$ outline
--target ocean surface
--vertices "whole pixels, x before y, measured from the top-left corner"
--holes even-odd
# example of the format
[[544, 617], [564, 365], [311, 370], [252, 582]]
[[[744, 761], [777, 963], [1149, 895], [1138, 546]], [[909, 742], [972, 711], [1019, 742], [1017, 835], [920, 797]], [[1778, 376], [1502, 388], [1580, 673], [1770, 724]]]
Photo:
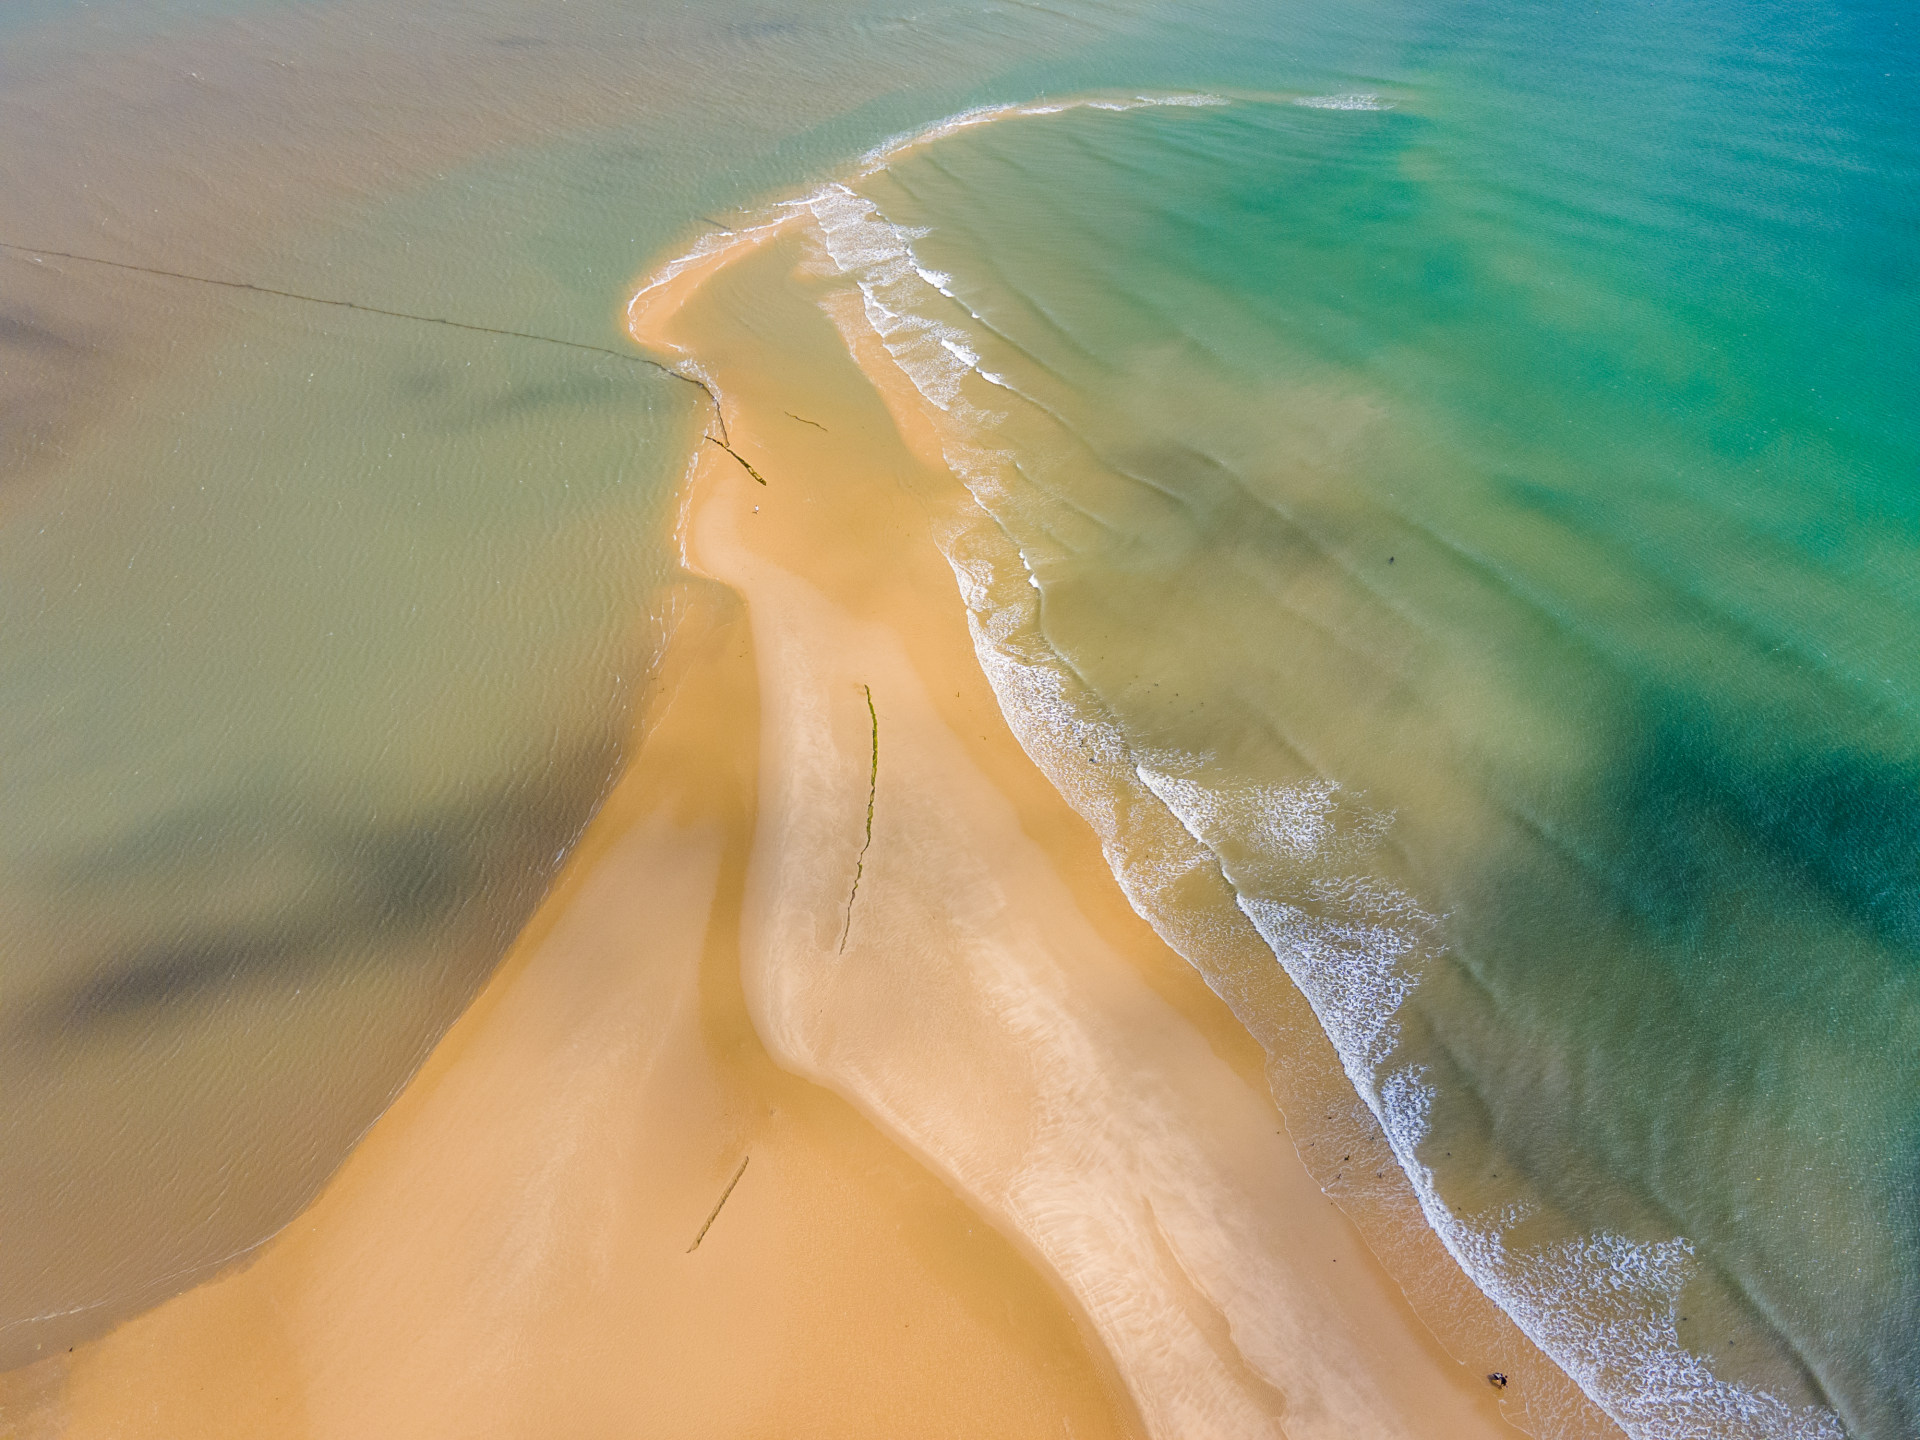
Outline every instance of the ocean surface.
[[[1099, 831], [1133, 901], [1263, 1035], [1257, 989], [1234, 984], [1248, 943], [1303, 990], [1452, 1257], [1633, 1437], [1920, 1435], [1920, 303], [1920, 24], [1893, 4], [1629, 3], [1607, 8], [1469, 3], [664, 5], [176, 3], [17, 6], [0, 23], [0, 654], [0, 1366], [70, 1343], [212, 1270], [295, 1214], [488, 973], [612, 777], [672, 608], [671, 505], [705, 400], [623, 350], [617, 321], [634, 276], [695, 238], [804, 202], [900, 363], [949, 419], [949, 457], [982, 513], [949, 548], [983, 661], [1020, 736]], [[1366, 1183], [1333, 1172], [1334, 1194], [1364, 1210]]]

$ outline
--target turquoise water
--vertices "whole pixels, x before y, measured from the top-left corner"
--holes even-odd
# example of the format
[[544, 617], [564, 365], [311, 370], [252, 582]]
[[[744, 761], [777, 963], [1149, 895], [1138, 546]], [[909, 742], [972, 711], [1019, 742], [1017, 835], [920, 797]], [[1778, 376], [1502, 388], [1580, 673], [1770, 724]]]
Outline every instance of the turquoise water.
[[[1920, 1430], [1920, 726], [1916, 274], [1912, 51], [1891, 11], [1862, 8], [1820, 21], [1750, 6], [1592, 16], [1456, 9], [1361, 86], [1250, 95], [1219, 83], [1214, 103], [1075, 110], [971, 129], [907, 154], [856, 187], [878, 214], [843, 221], [838, 255], [863, 277], [894, 348], [975, 440], [954, 453], [1027, 570], [978, 611], [996, 649], [1044, 677], [1002, 678], [1003, 700], [1084, 753], [1125, 806], [1162, 802], [1219, 862], [1245, 915], [1310, 997], [1455, 1256], [1633, 1434], [1913, 1434]], [[1112, 825], [1118, 867], [1169, 933], [1198, 933], [1153, 875], [1165, 863]], [[888, 259], [883, 217], [919, 273]]]
[[[1107, 825], [1114, 862], [1139, 903], [1218, 981], [1208, 937], [1238, 926], [1305, 989], [1456, 1258], [1634, 1435], [1920, 1434], [1920, 693], [1916, 366], [1920, 143], [1913, 22], [1892, 6], [1331, 4], [1307, 14], [1249, 5], [710, 6], [359, 6], [333, 2], [10, 11], [0, 77], [7, 239], [611, 346], [628, 280], [707, 222], [837, 173], [885, 138], [977, 103], [1155, 92], [1221, 103], [1063, 111], [967, 130], [899, 158], [835, 214], [896, 344], [977, 441], [957, 462], [1022, 556], [977, 612], [1010, 657], [994, 678], [1027, 733], [1081, 736], [1111, 815], [1175, 815], [1238, 896], [1220, 916], [1171, 883], [1149, 819]], [[632, 700], [671, 614], [672, 557], [661, 525], [698, 415], [684, 387], [619, 360], [11, 254], [0, 257], [0, 691], [2, 1224], [0, 1362], [88, 1333], [201, 1274], [296, 1211], [494, 963], [616, 768]]]

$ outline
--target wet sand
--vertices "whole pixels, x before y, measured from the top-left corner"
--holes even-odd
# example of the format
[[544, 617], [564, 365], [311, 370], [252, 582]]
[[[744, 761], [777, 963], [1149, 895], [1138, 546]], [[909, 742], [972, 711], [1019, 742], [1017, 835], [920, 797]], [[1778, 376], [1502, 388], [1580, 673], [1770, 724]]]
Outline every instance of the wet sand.
[[[0, 1132], [0, 1369], [66, 1349], [202, 1280], [301, 1212], [494, 969], [621, 762], [631, 679], [655, 659], [637, 624], [669, 553], [657, 516], [678, 473], [676, 387], [639, 363], [286, 298], [296, 294], [617, 348], [616, 290], [696, 209], [725, 216], [769, 182], [764, 166], [802, 171], [882, 121], [845, 119], [876, 99], [918, 117], [1080, 24], [1068, 16], [983, 35], [964, 8], [875, 34], [870, 0], [769, 24], [755, 7], [636, 8], [610, 0], [283, 4], [159, 0], [143, 7], [11, 6], [0, 20], [0, 184], [13, 200], [0, 240], [147, 267], [147, 274], [22, 249], [0, 249], [0, 569], [12, 623], [0, 653], [9, 821], [0, 850]], [[540, 236], [566, 236], [558, 265]]]
[[1133, 1437], [1141, 1432], [1116, 1376], [1067, 1305], [1000, 1235], [840, 1099], [771, 1065], [745, 1017], [736, 932], [753, 815], [756, 700], [749, 634], [737, 603], [715, 587], [692, 588], [639, 755], [515, 953], [313, 1207], [244, 1267], [126, 1324], [100, 1341], [0, 1381], [0, 1433], [81, 1437], [191, 1435], [241, 1440], [561, 1434], [869, 1437], [967, 1435]]
[[691, 582], [635, 761], [513, 955], [314, 1206], [247, 1265], [59, 1358], [0, 1381], [0, 1417], [20, 1433], [342, 1438], [552, 1434], [1437, 1437], [1508, 1434], [1493, 1387], [1447, 1355], [1297, 1157], [1268, 1093], [1263, 1054], [1220, 1002], [1126, 905], [1090, 832], [1017, 745], [977, 664], [953, 577], [938, 546], [963, 498], [871, 350], [855, 365], [827, 310], [859, 344], [844, 283], [794, 271], [799, 235], [685, 271], [635, 312], [640, 340], [693, 352], [725, 398], [729, 449], [700, 445], [681, 518]]
[[693, 356], [724, 397], [731, 455], [708, 445], [685, 520], [689, 561], [743, 595], [752, 620], [763, 707], [758, 837], [742, 919], [742, 960], [755, 1026], [779, 1062], [841, 1092], [919, 1154], [1061, 1279], [1126, 1377], [1155, 1435], [1453, 1435], [1503, 1432], [1495, 1391], [1444, 1353], [1297, 1158], [1267, 1091], [1262, 1054], [1197, 975], [1126, 906], [1092, 835], [1012, 738], [978, 665], [952, 574], [938, 546], [968, 503], [878, 343], [861, 333], [857, 293], [806, 261], [805, 235], [787, 232], [691, 267], [635, 305], [636, 337]]

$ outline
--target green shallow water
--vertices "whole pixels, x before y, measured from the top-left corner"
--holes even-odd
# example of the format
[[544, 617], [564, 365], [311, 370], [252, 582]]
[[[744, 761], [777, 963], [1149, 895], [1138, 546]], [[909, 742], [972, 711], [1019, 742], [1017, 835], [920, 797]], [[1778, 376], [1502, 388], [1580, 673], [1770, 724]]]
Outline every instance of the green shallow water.
[[986, 26], [965, 6], [906, 20], [879, 6], [646, 8], [613, 5], [186, 2], [167, 6], [43, 4], [0, 18], [0, 185], [11, 198], [0, 240], [177, 273], [139, 273], [16, 248], [0, 252], [0, 943], [0, 1367], [70, 1344], [209, 1273], [297, 1213], [479, 985], [527, 915], [618, 767], [633, 705], [674, 612], [671, 502], [700, 419], [692, 388], [633, 358], [481, 334], [182, 280], [196, 275], [631, 352], [618, 321], [634, 276], [704, 225], [907, 124], [959, 107], [997, 70], [1076, 43], [1058, 17]]
[[[1237, 924], [1304, 988], [1457, 1258], [1636, 1436], [1920, 1432], [1920, 700], [1914, 39], [1895, 7], [1710, 3], [1588, 11], [1469, 4], [940, 6], [359, 6], [330, 3], [37, 6], [0, 19], [6, 239], [610, 346], [629, 278], [713, 218], [837, 172], [885, 137], [975, 104], [1087, 93], [1209, 92], [1224, 105], [1073, 110], [966, 130], [904, 157], [820, 209], [902, 358], [978, 440], [956, 458], [1020, 559], [969, 574], [989, 667], [1028, 743], [1075, 751], [1123, 882], [1204, 970], [1212, 937]], [[0, 777], [9, 822], [0, 836], [0, 1224], [0, 1364], [95, 1331], [257, 1241], [301, 1205], [498, 958], [617, 766], [630, 703], [673, 609], [664, 516], [698, 417], [686, 387], [629, 362], [13, 254], [0, 257]], [[1166, 817], [1233, 891], [1184, 889]]]

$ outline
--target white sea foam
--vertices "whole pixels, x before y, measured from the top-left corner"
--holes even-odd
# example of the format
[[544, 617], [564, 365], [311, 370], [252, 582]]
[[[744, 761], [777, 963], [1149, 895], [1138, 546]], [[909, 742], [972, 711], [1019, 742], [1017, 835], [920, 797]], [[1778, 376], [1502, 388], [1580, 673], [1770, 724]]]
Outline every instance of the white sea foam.
[[1125, 111], [1151, 107], [1216, 107], [1231, 104], [1229, 100], [1219, 95], [1208, 93], [1201, 94], [1139, 95], [1127, 100], [1091, 100], [1084, 102], [1087, 108], [1110, 111]]
[[950, 298], [954, 298], [951, 287], [952, 276], [916, 265], [916, 273], [931, 286]]
[[[1825, 1409], [1793, 1409], [1768, 1394], [1720, 1380], [1680, 1343], [1676, 1321], [1679, 1296], [1700, 1263], [1684, 1238], [1649, 1244], [1607, 1234], [1515, 1252], [1505, 1236], [1529, 1216], [1524, 1203], [1469, 1217], [1450, 1210], [1418, 1152], [1430, 1129], [1435, 1091], [1423, 1067], [1391, 1061], [1398, 1014], [1437, 955], [1436, 919], [1389, 885], [1336, 873], [1309, 876], [1303, 888], [1319, 913], [1345, 902], [1341, 919], [1274, 902], [1242, 900], [1241, 908], [1306, 995], [1411, 1183], [1426, 1218], [1466, 1273], [1636, 1440], [1737, 1436], [1744, 1440], [1844, 1440], [1838, 1419]], [[1053, 783], [1096, 831], [1127, 896], [1156, 929], [1179, 948], [1206, 944], [1205, 927], [1167, 914], [1156, 903], [1186, 868], [1219, 861], [1220, 849], [1282, 857], [1308, 873], [1349, 856], [1355, 828], [1347, 797], [1325, 782], [1290, 787], [1206, 786], [1174, 771], [1198, 769], [1195, 756], [1160, 757], [1163, 769], [1140, 763], [1118, 727], [1083, 702], [1066, 666], [1036, 646], [1035, 600], [1005, 587], [1013, 567], [1034, 578], [1017, 555], [996, 568], [989, 555], [1009, 542], [992, 529], [948, 549], [981, 663], [1013, 731]], [[1161, 853], [1147, 864], [1118, 844], [1127, 799], [1117, 788], [1129, 775], [1167, 808], [1194, 843], [1192, 853]]]
[[1327, 95], [1296, 97], [1292, 103], [1298, 106], [1326, 110], [1351, 111], [1381, 111], [1393, 108], [1389, 102], [1384, 102], [1377, 94], [1368, 92], [1354, 92]]
[[672, 281], [688, 269], [720, 253], [755, 241], [790, 221], [792, 201], [781, 201], [768, 208], [770, 212], [753, 224], [736, 230], [706, 232], [690, 249], [653, 271], [629, 299], [627, 313], [631, 317], [649, 294]]
[[1005, 120], [1049, 116], [1085, 109], [1123, 112], [1155, 107], [1200, 108], [1230, 105], [1230, 99], [1215, 93], [1143, 93], [1122, 97], [1100, 96], [977, 107], [930, 125], [900, 134], [867, 152], [861, 159], [859, 175], [870, 174], [909, 151], [968, 129]]
[[[1138, 766], [1138, 776], [1206, 850], [1284, 859], [1304, 872], [1313, 908], [1242, 895], [1240, 906], [1311, 1004], [1338, 1052], [1349, 1077], [1378, 1120], [1429, 1222], [1461, 1266], [1504, 1311], [1636, 1440], [1688, 1440], [1715, 1435], [1765, 1440], [1845, 1440], [1839, 1417], [1821, 1407], [1794, 1408], [1764, 1391], [1720, 1379], [1679, 1338], [1677, 1319], [1680, 1296], [1701, 1263], [1684, 1237], [1651, 1244], [1609, 1234], [1515, 1252], [1504, 1237], [1530, 1213], [1524, 1204], [1468, 1217], [1444, 1202], [1434, 1172], [1419, 1159], [1436, 1096], [1423, 1066], [1393, 1062], [1400, 1013], [1437, 956], [1438, 920], [1401, 893], [1375, 881], [1311, 874], [1343, 848], [1333, 818], [1339, 790], [1330, 784], [1221, 790]], [[1003, 703], [1032, 715], [1032, 681], [1003, 691]], [[1004, 658], [988, 668], [998, 690], [1007, 681]]]
[[[1292, 869], [1298, 893], [1283, 899], [1235, 883], [1239, 907], [1313, 1008], [1356, 1090], [1378, 1122], [1428, 1221], [1463, 1270], [1635, 1440], [1685, 1440], [1722, 1435], [1751, 1440], [1845, 1440], [1839, 1419], [1823, 1407], [1793, 1408], [1771, 1395], [1720, 1379], [1679, 1340], [1678, 1298], [1700, 1263], [1682, 1236], [1653, 1244], [1607, 1234], [1515, 1251], [1505, 1237], [1527, 1214], [1524, 1204], [1472, 1216], [1451, 1210], [1418, 1152], [1429, 1133], [1435, 1092], [1423, 1067], [1396, 1061], [1400, 1014], [1442, 955], [1441, 918], [1360, 870], [1359, 854], [1380, 840], [1391, 817], [1370, 813], [1330, 783], [1265, 788], [1202, 783], [1196, 756], [1136, 756], [1119, 727], [1083, 697], [1069, 667], [1036, 637], [1040, 584], [1026, 555], [1017, 555], [1026, 583], [1011, 591], [995, 561], [961, 537], [947, 547], [980, 662], [1015, 736], [1095, 831], [1125, 894], [1157, 931], [1188, 956], [1208, 925], [1158, 904], [1183, 871], [1211, 865], [1233, 882], [1240, 861]], [[953, 277], [920, 264], [911, 243], [923, 233], [894, 224], [850, 184], [834, 183], [773, 208], [766, 225], [809, 220], [832, 264], [859, 287], [863, 320], [925, 399], [955, 422], [946, 457], [990, 518], [1007, 502], [1014, 461], [991, 436], [999, 416], [968, 403], [961, 387], [970, 373], [1017, 393], [1013, 379], [981, 369], [981, 342], [959, 319], [979, 320], [955, 299]], [[1113, 110], [1230, 103], [1216, 95], [1108, 98], [980, 108], [889, 142], [866, 155], [860, 174], [869, 174], [908, 149], [976, 126], [1079, 108]], [[1121, 810], [1141, 802], [1163, 806], [1194, 844], [1147, 860], [1122, 846]], [[1296, 97], [1295, 105], [1332, 110], [1386, 110], [1377, 94]], [[651, 280], [649, 290], [740, 236], [711, 237]], [[1007, 533], [991, 519], [981, 529], [990, 547], [1011, 548]]]

